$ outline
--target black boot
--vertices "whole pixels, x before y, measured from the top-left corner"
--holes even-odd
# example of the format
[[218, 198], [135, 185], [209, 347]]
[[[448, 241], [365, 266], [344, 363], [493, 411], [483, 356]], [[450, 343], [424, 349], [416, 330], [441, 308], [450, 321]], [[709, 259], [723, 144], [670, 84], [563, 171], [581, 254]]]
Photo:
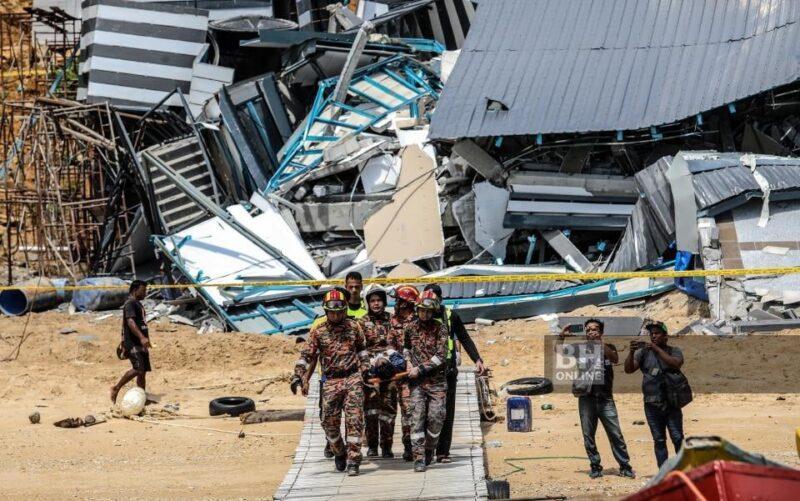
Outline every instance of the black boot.
[[403, 459], [406, 461], [411, 461], [413, 460], [413, 456], [412, 447], [409, 439], [409, 441], [408, 442], [404, 441], [403, 443], [404, 447]]
[[346, 470], [347, 464], [347, 458], [346, 454], [344, 454], [340, 456], [335, 456], [335, 464], [336, 470], [341, 472]]
[[382, 447], [382, 457], [387, 459], [395, 457], [391, 449], [391, 447]]
[[359, 474], [359, 464], [357, 463], [351, 463], [347, 465], [347, 473], [346, 471], [347, 476], [358, 476]]
[[416, 460], [414, 464], [414, 471], [417, 472], [425, 472], [427, 468], [425, 463], [424, 460]]
[[425, 465], [428, 466], [433, 462], [433, 456], [434, 452], [435, 451], [426, 449], [425, 454]]
[[377, 446], [369, 446], [368, 449], [367, 453], [367, 457], [378, 457], [378, 450]]
[[329, 459], [334, 457], [334, 455], [330, 447], [330, 443], [326, 441], [326, 444], [324, 450], [324, 456]]

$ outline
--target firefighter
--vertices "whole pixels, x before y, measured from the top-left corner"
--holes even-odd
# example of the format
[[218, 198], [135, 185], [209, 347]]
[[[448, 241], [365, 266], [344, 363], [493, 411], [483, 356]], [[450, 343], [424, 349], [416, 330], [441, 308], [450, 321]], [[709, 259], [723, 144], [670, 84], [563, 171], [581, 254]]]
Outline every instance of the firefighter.
[[[322, 426], [335, 458], [335, 464], [338, 471], [346, 471], [349, 476], [358, 475], [361, 458], [361, 439], [363, 428], [364, 387], [363, 382], [369, 368], [369, 361], [364, 334], [358, 322], [347, 317], [347, 298], [341, 291], [333, 289], [323, 297], [323, 307], [326, 313], [326, 321], [312, 328], [305, 346], [295, 366], [295, 374], [291, 384], [293, 388], [301, 384], [304, 397], [308, 394], [307, 370], [319, 360], [322, 372], [326, 379], [322, 396]], [[344, 410], [345, 425], [346, 447], [341, 435], [341, 414]]]
[[[478, 375], [485, 375], [489, 372], [482, 360], [475, 344], [466, 330], [458, 314], [442, 304], [435, 317], [443, 323], [448, 330], [447, 365], [445, 372], [448, 385], [446, 405], [446, 418], [437, 447], [437, 462], [444, 463], [450, 463], [450, 449], [452, 440], [458, 372], [458, 367], [460, 363], [459, 345], [463, 348], [475, 365]], [[442, 302], [442, 288], [437, 284], [429, 284], [424, 287], [424, 291], [431, 290]]]
[[429, 290], [422, 293], [417, 305], [417, 320], [406, 325], [404, 332], [404, 354], [409, 365], [408, 374], [410, 393], [411, 425], [411, 437], [415, 472], [424, 472], [433, 459], [439, 437], [445, 420], [447, 384], [444, 371], [447, 351], [448, 330], [441, 321], [437, 320], [434, 316], [441, 306], [435, 293]]
[[[386, 458], [393, 458], [392, 446], [396, 413], [397, 398], [396, 385], [392, 382], [382, 382], [376, 388], [367, 387], [365, 397], [365, 432], [367, 443], [367, 457], [378, 457], [378, 444], [381, 448], [381, 457]], [[372, 366], [389, 363], [384, 355], [389, 347], [388, 342], [389, 333], [390, 315], [386, 310], [387, 302], [387, 294], [384, 288], [377, 285], [372, 285], [365, 290], [364, 297], [369, 312], [359, 320], [365, 335], [367, 349], [373, 358]]]
[[[394, 312], [390, 320], [389, 346], [397, 351], [402, 352], [404, 348], [404, 330], [406, 325], [416, 320], [415, 305], [419, 298], [419, 291], [411, 285], [398, 285], [394, 291], [395, 303]], [[413, 457], [410, 434], [411, 427], [409, 410], [410, 398], [410, 389], [406, 381], [399, 381], [397, 385], [397, 399], [399, 404], [401, 417], [402, 440], [404, 447], [403, 460], [412, 461]]]
[[[349, 272], [345, 279], [345, 287], [335, 287], [335, 290], [340, 290], [344, 295], [348, 305], [347, 314], [348, 318], [358, 319], [366, 315], [367, 311], [365, 306], [360, 296], [363, 283], [363, 276], [358, 272]], [[319, 403], [320, 413], [320, 419], [322, 419], [322, 402], [323, 388], [325, 380], [324, 374], [321, 374], [319, 381], [320, 391], [319, 390], [320, 399]], [[312, 329], [326, 321], [326, 315], [315, 318], [311, 325]], [[326, 442], [324, 450], [324, 454], [326, 458], [332, 458], [333, 454], [330, 448], [330, 444]], [[307, 373], [309, 378], [314, 371], [313, 365]]]

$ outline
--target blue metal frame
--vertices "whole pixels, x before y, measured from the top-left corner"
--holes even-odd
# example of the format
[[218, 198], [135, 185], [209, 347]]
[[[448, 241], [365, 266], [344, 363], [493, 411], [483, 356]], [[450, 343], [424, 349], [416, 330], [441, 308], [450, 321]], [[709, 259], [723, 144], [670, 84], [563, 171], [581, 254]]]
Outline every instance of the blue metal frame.
[[401, 38], [400, 40], [402, 43], [412, 47], [417, 51], [422, 52], [429, 52], [438, 54], [442, 54], [446, 49], [444, 45], [434, 39], [418, 38]]
[[[339, 77], [331, 78], [320, 82], [317, 94], [306, 121], [302, 134], [294, 136], [287, 142], [286, 152], [264, 191], [268, 193], [276, 190], [283, 184], [317, 167], [322, 162], [321, 149], [305, 149], [304, 144], [311, 142], [334, 142], [340, 140], [341, 136], [322, 136], [310, 135], [311, 128], [318, 123], [336, 126], [342, 126], [348, 129], [350, 134], [359, 134], [394, 111], [409, 106], [413, 114], [417, 113], [416, 104], [422, 96], [430, 96], [437, 100], [443, 86], [436, 75], [416, 61], [403, 55], [399, 55], [362, 68], [355, 73], [348, 88], [349, 92], [358, 96], [364, 101], [377, 104], [386, 110], [377, 115], [333, 99], [333, 91]], [[321, 117], [324, 110], [336, 108], [363, 116], [369, 120], [366, 124], [356, 125]], [[407, 99], [373, 79], [372, 75], [381, 72], [416, 94], [412, 97]], [[401, 102], [393, 105], [383, 102], [355, 88], [354, 85], [365, 82]], [[296, 162], [295, 158], [308, 155], [321, 155], [307, 164]]]
[[[304, 328], [311, 324], [317, 316], [317, 312], [313, 310], [312, 306], [321, 306], [321, 302], [316, 300], [310, 300], [307, 304], [296, 298], [291, 301], [291, 304], [277, 305], [269, 305], [259, 304], [255, 306], [254, 311], [237, 315], [234, 315], [230, 317], [233, 322], [238, 322], [250, 319], [259, 318], [264, 318], [272, 327], [262, 331], [259, 334], [271, 335]], [[289, 323], [282, 323], [277, 315], [293, 311], [299, 312], [305, 315], [305, 319]]]

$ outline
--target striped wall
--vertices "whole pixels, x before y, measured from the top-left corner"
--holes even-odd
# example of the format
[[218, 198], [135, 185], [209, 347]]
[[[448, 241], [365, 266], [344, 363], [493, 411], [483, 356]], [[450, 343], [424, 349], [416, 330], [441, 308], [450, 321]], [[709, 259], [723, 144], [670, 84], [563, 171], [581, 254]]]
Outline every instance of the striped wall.
[[[208, 11], [184, 7], [119, 0], [84, 0], [82, 4], [81, 59], [79, 70], [83, 83], [77, 97], [92, 102], [106, 101], [123, 106], [153, 106], [177, 87], [189, 95], [195, 58], [204, 47], [208, 22]], [[167, 104], [180, 105], [178, 96], [173, 96]]]

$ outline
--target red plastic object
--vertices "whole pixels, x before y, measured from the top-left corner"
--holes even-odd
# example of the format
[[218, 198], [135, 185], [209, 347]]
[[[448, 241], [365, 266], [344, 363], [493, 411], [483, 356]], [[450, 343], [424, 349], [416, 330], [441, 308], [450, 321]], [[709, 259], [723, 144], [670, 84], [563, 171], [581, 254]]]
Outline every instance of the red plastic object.
[[[800, 499], [800, 470], [749, 464], [731, 461], [723, 461], [717, 460], [686, 472], [686, 476], [708, 501], [794, 501]], [[671, 476], [654, 486], [645, 489], [625, 498], [624, 501], [635, 501], [657, 499], [661, 501], [694, 501], [699, 499], [688, 484], [680, 476]]]

